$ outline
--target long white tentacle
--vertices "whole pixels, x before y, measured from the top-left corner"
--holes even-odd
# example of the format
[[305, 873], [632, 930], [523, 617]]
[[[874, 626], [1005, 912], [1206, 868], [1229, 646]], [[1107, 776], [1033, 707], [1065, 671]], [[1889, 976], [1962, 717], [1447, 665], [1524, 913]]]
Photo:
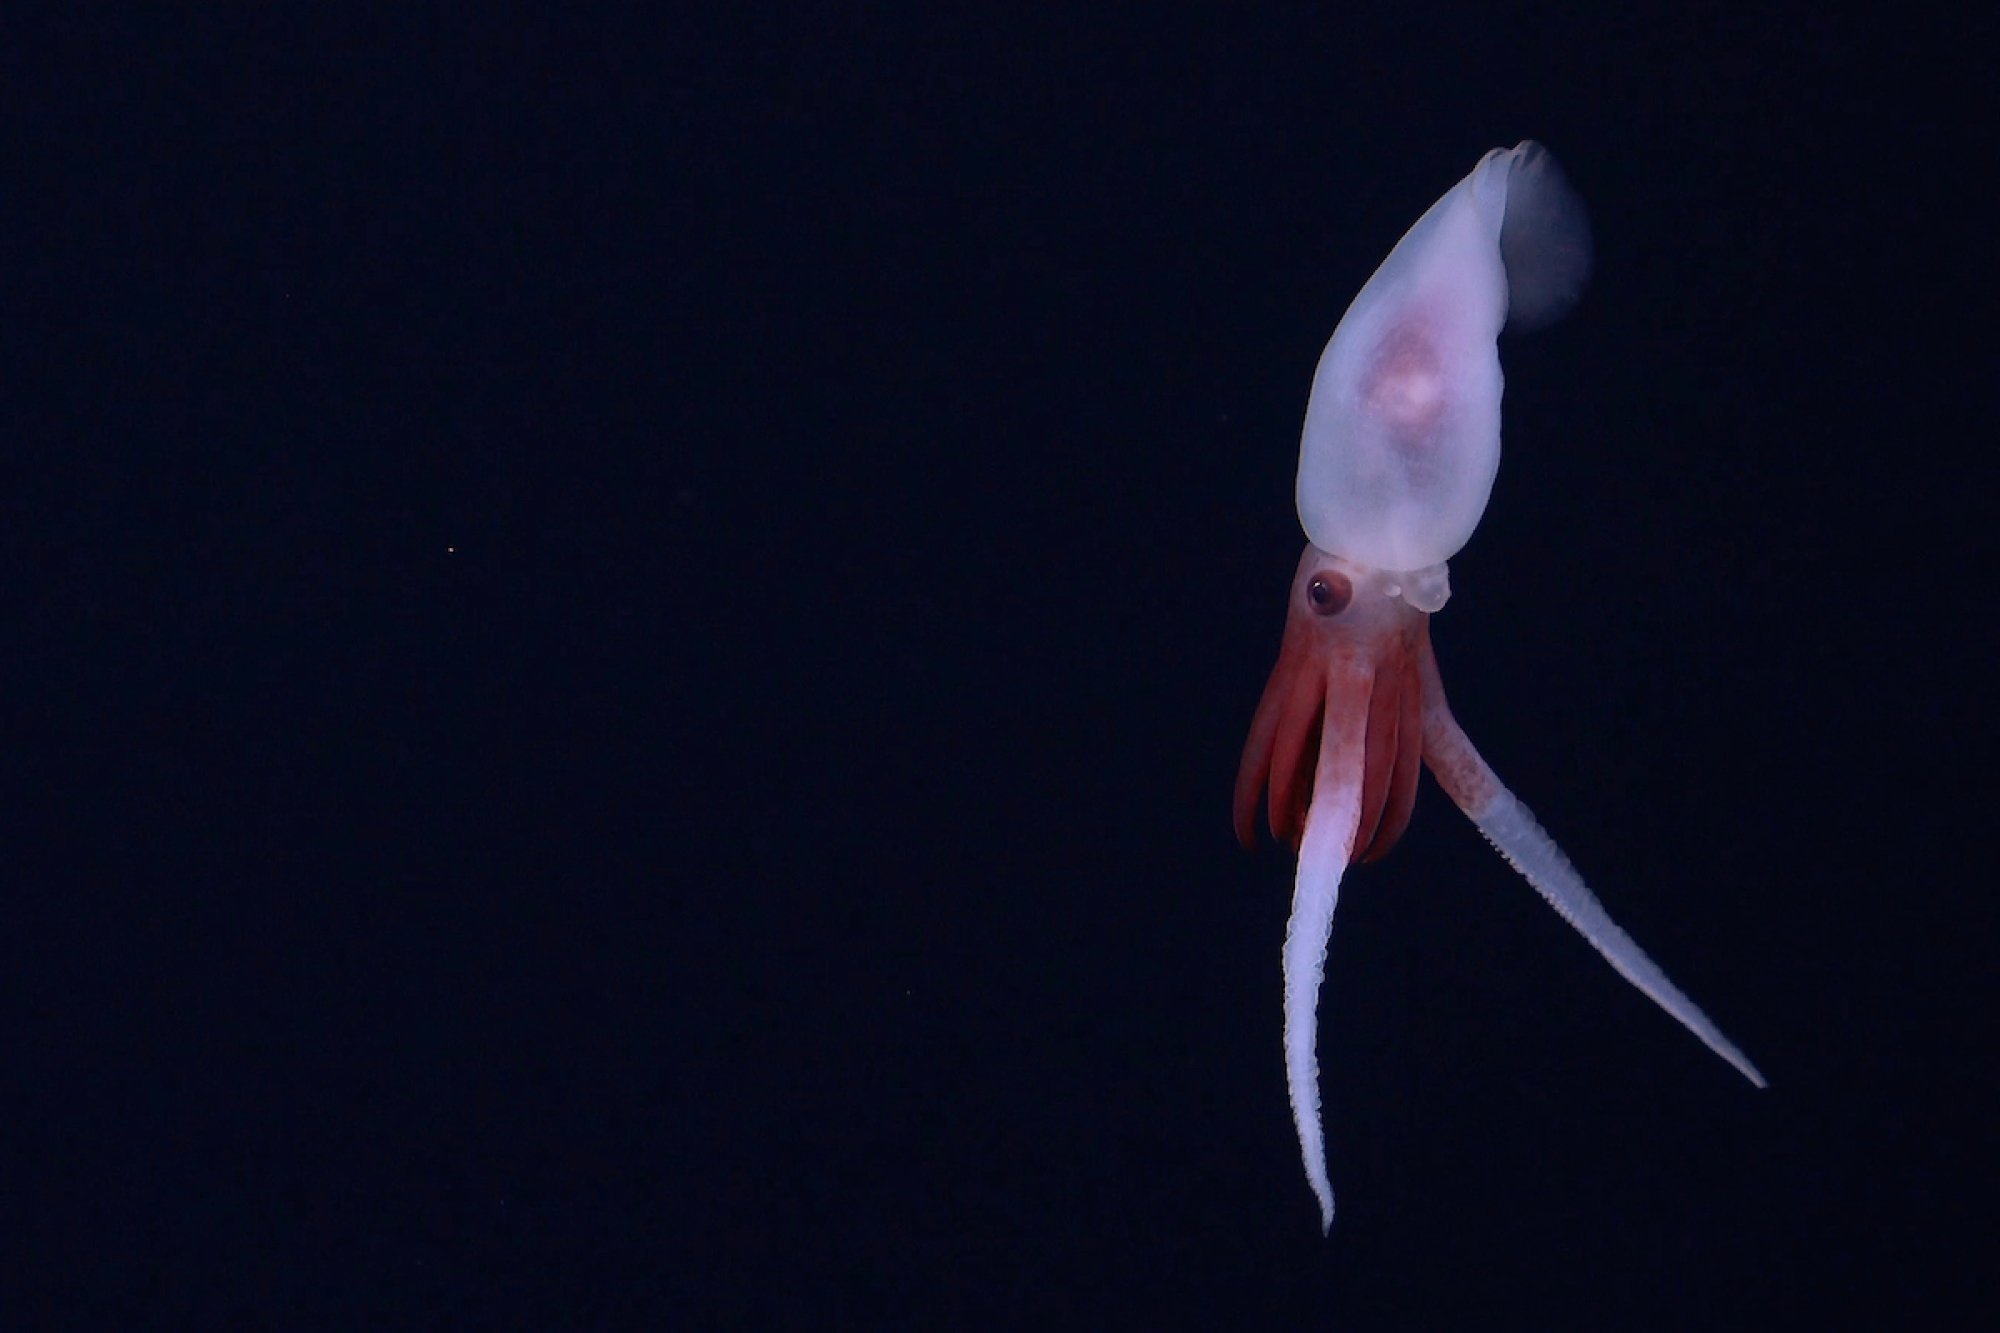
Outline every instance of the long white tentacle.
[[1465, 811], [1484, 835], [1545, 900], [1623, 976], [1759, 1088], [1767, 1086], [1764, 1078], [1750, 1061], [1609, 916], [1560, 849], [1519, 800], [1501, 786], [1482, 808]]
[[1357, 709], [1332, 686], [1329, 696], [1312, 801], [1301, 842], [1295, 891], [1282, 957], [1284, 993], [1284, 1042], [1288, 1090], [1308, 1180], [1321, 1208], [1323, 1234], [1330, 1229], [1334, 1207], [1325, 1154], [1316, 1052], [1316, 1011], [1339, 886], [1352, 849], [1360, 814], [1366, 708]]
[[1754, 1065], [1611, 918], [1557, 845], [1482, 758], [1449, 711], [1434, 655], [1427, 651], [1420, 664], [1425, 686], [1424, 758], [1442, 787], [1496, 848], [1567, 923], [1576, 929], [1617, 971], [1755, 1085], [1764, 1088], [1767, 1082]]

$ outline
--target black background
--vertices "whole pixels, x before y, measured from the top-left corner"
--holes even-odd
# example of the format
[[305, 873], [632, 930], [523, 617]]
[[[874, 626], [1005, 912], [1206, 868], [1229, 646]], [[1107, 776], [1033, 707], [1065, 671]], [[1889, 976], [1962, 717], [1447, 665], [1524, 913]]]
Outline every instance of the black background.
[[[291, 9], [12, 8], [0, 25], [6, 98], [0, 479], [4, 1094], [9, 1326], [119, 1326], [1563, 1328], [1984, 1327], [1990, 1278], [1992, 843], [1992, 139], [1978, 133], [1992, 36], [1902, 8], [1867, 19], [1736, 5], [1617, 5], [1579, 19], [1412, 2], [1373, 9], [548, 8], [305, 17]], [[1599, 268], [1569, 321], [1507, 345], [1507, 456], [1434, 633], [1457, 716], [1635, 935], [1772, 1079], [1759, 1094], [1611, 974], [1427, 786], [1403, 846], [1345, 886], [1320, 1015], [1337, 1225], [1321, 1240], [1284, 1100], [1278, 977], [1291, 859], [1233, 846], [1227, 796], [1300, 541], [1289, 490], [1311, 368], [1345, 304], [1404, 228], [1490, 146], [1546, 141], [1593, 211]]]

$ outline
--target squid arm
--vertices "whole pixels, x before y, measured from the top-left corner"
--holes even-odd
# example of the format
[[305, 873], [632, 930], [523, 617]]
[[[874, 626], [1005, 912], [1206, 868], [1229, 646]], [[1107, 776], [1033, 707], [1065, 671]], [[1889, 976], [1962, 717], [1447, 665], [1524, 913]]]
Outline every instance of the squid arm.
[[1435, 658], [1426, 642], [1421, 665], [1424, 683], [1424, 747], [1426, 763], [1444, 790], [1487, 839], [1557, 913], [1583, 937], [1621, 975], [1758, 1088], [1768, 1086], [1762, 1073], [1671, 980], [1628, 934], [1613, 921], [1560, 848], [1481, 757], [1449, 710]]
[[[1369, 753], [1368, 709], [1352, 707], [1355, 698], [1367, 699], [1375, 683], [1363, 670], [1329, 682], [1312, 796], [1299, 837], [1297, 877], [1282, 958], [1284, 990], [1284, 1046], [1288, 1091], [1308, 1182], [1320, 1206], [1323, 1233], [1330, 1229], [1334, 1209], [1322, 1123], [1317, 1043], [1317, 1006], [1340, 885], [1347, 865], [1370, 858], [1370, 844], [1362, 839], [1369, 767], [1394, 762]], [[1423, 762], [1440, 786], [1502, 856], [1617, 972], [1758, 1088], [1768, 1085], [1756, 1066], [1608, 914], [1560, 848], [1486, 763], [1451, 713], [1427, 633], [1419, 637]], [[1274, 826], [1281, 819], [1277, 778], [1273, 769]]]

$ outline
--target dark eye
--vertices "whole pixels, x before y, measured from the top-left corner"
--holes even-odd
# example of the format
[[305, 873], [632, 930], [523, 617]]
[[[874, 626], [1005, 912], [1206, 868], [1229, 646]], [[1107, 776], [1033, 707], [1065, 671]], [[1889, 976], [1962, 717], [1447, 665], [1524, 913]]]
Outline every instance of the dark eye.
[[1336, 615], [1346, 609], [1352, 598], [1352, 587], [1350, 581], [1343, 575], [1335, 571], [1323, 571], [1314, 575], [1309, 583], [1307, 591], [1308, 600], [1316, 614], [1327, 616]]

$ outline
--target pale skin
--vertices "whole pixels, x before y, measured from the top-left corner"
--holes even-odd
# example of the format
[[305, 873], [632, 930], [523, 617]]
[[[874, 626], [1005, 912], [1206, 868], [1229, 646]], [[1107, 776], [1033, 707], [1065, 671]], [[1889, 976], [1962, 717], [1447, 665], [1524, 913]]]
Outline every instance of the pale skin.
[[1429, 619], [1450, 595], [1445, 561], [1465, 543], [1483, 512], [1498, 460], [1501, 379], [1495, 341], [1501, 328], [1537, 327], [1561, 316], [1579, 292], [1589, 267], [1589, 233], [1580, 205], [1539, 145], [1494, 151], [1419, 220], [1356, 298], [1320, 360], [1302, 442], [1297, 501], [1310, 540], [1293, 580], [1280, 655], [1253, 721], [1236, 782], [1233, 819], [1240, 840], [1254, 846], [1256, 810], [1266, 790], [1270, 829], [1299, 854], [1296, 887], [1283, 955], [1287, 1081], [1307, 1177], [1328, 1229], [1334, 1212], [1321, 1122], [1315, 1013], [1339, 885], [1347, 866], [1386, 855], [1408, 823], [1422, 766], [1539, 894], [1628, 980], [1759, 1088], [1765, 1081], [1753, 1064], [1612, 920], [1553, 841], [1485, 763], [1450, 713], [1430, 640]]

